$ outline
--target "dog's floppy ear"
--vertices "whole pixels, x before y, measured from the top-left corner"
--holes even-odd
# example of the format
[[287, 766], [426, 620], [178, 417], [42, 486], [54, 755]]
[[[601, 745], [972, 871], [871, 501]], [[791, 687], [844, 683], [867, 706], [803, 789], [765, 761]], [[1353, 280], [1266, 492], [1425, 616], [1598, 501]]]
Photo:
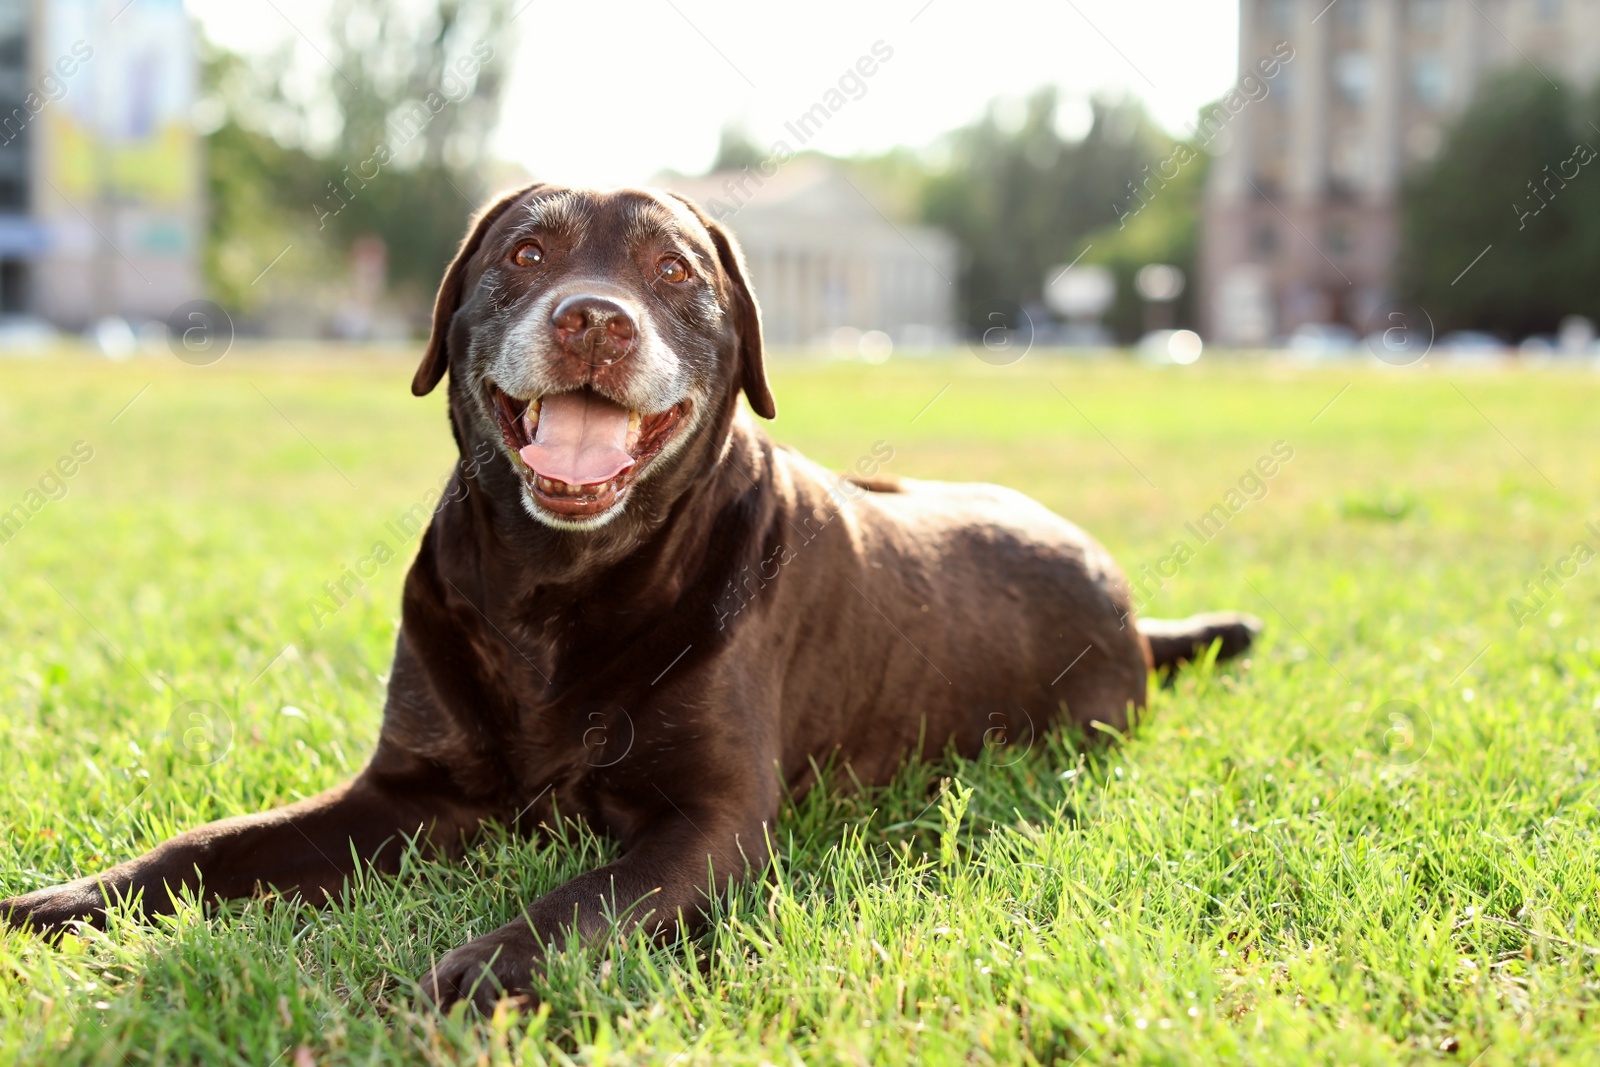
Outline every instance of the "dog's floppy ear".
[[430, 337], [412, 384], [412, 393], [417, 396], [424, 396], [433, 390], [443, 378], [448, 365], [447, 334], [452, 317], [461, 304], [468, 265], [478, 250], [488, 229], [522, 197], [540, 186], [536, 183], [504, 195], [481, 212], [446, 271], [436, 297]]
[[747, 280], [747, 270], [742, 253], [737, 243], [726, 229], [709, 217], [694, 203], [683, 197], [676, 197], [688, 206], [709, 232], [717, 251], [720, 263], [734, 290], [734, 310], [741, 384], [753, 410], [765, 419], [776, 418], [776, 407], [767, 379], [764, 360], [764, 347], [759, 306]]

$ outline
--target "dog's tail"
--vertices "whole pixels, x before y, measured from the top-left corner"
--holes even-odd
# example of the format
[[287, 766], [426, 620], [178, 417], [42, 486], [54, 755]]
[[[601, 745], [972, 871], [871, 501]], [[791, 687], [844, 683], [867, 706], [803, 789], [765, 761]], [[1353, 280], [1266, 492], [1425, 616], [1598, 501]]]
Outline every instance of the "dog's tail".
[[1248, 650], [1264, 628], [1261, 620], [1251, 615], [1235, 612], [1212, 612], [1175, 620], [1139, 619], [1136, 626], [1149, 643], [1154, 670], [1170, 670], [1204, 655], [1214, 641], [1221, 641], [1217, 659], [1222, 660], [1237, 656]]

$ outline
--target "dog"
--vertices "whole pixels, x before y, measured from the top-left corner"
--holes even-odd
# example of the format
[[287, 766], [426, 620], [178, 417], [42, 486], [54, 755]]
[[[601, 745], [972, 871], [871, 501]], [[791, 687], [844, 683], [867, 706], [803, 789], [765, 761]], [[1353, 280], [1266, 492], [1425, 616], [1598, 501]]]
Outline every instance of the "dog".
[[997, 737], [1020, 744], [1053, 722], [1125, 730], [1146, 701], [1148, 679], [1216, 647], [1222, 658], [1244, 652], [1261, 627], [1253, 617], [1221, 612], [1179, 621], [1134, 620], [1126, 581], [1106, 551], [1084, 532], [1018, 492], [993, 486], [836, 475], [771, 441], [751, 415], [774, 419], [757, 302], [734, 236], [686, 198], [644, 190], [597, 192], [536, 183], [498, 199], [477, 217], [441, 284], [413, 393], [427, 395], [449, 372], [449, 417], [462, 457], [405, 579], [402, 614], [377, 750], [355, 779], [295, 805], [198, 827], [108, 871], [0, 902], [7, 923], [53, 933], [77, 922], [102, 923], [112, 902], [131, 902], [148, 914], [171, 912], [181, 891], [216, 900], [272, 890], [322, 904], [339, 893], [358, 861], [393, 873], [409, 839], [437, 859], [458, 856], [488, 820], [528, 835], [569, 816], [617, 838], [621, 857], [529, 903], [519, 918], [444, 955], [420, 981], [424, 994], [443, 1007], [464, 999], [487, 1011], [503, 995], [525, 993], [548, 946], [642, 926], [658, 936], [703, 924], [707, 902], [766, 865], [772, 824], [785, 797], [803, 795], [830, 761], [867, 785], [887, 782], [909, 756], [952, 748], [973, 757]]

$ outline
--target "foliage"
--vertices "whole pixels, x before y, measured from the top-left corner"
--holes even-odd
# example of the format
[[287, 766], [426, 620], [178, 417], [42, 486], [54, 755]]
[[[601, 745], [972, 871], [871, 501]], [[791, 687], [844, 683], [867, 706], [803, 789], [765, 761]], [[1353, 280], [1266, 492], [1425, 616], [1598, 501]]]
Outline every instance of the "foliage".
[[1563, 316], [1578, 313], [1600, 319], [1600, 289], [1595, 286], [1595, 264], [1600, 261], [1600, 153], [1600, 100], [1582, 98], [1533, 70], [1518, 70], [1487, 81], [1467, 111], [1451, 126], [1438, 157], [1414, 174], [1404, 190], [1400, 279], [1405, 298], [1426, 308], [1440, 330], [1468, 328], [1495, 332], [1510, 340], [1555, 329]]
[[[212, 297], [237, 314], [255, 313], [270, 289], [282, 290], [285, 279], [298, 282], [327, 275], [327, 257], [311, 255], [294, 256], [272, 268], [277, 272], [270, 287], [257, 284], [263, 272], [289, 243], [314, 248], [317, 239], [311, 216], [296, 209], [310, 201], [316, 189], [307, 178], [316, 163], [302, 148], [285, 144], [243, 122], [221, 100], [249, 97], [255, 90], [263, 69], [206, 41], [202, 54], [202, 78], [221, 121], [206, 137], [208, 200], [204, 269]], [[272, 60], [262, 61], [270, 69]]]
[[1094, 100], [1091, 127], [1081, 139], [1071, 139], [1058, 129], [1058, 95], [1052, 87], [1033, 94], [1017, 124], [1007, 125], [1001, 110], [993, 105], [981, 120], [948, 136], [949, 164], [932, 174], [923, 192], [923, 220], [944, 227], [961, 245], [965, 258], [960, 275], [961, 317], [969, 329], [979, 332], [995, 325], [994, 314], [1011, 321], [1018, 310], [1039, 300], [1047, 270], [1071, 261], [1082, 251], [1086, 235], [1114, 221], [1129, 196], [1129, 182], [1165, 156], [1170, 142], [1135, 101]]
[[209, 279], [218, 299], [249, 312], [264, 296], [251, 280], [288, 244], [297, 251], [273, 269], [275, 283], [340, 276], [355, 240], [377, 235], [387, 247], [390, 285], [422, 307], [487, 190], [483, 165], [515, 36], [507, 31], [513, 0], [358, 0], [332, 9], [326, 45], [316, 53], [291, 47], [246, 60], [207, 44], [202, 91], [220, 118], [210, 137], [210, 201], [213, 207], [205, 260]]
[[1107, 266], [1116, 280], [1116, 299], [1103, 321], [1122, 340], [1134, 340], [1146, 331], [1145, 306], [1134, 286], [1134, 277], [1141, 268], [1154, 262], [1176, 266], [1185, 274], [1185, 289], [1172, 308], [1172, 319], [1166, 326], [1194, 328], [1197, 322], [1198, 271], [1203, 199], [1210, 158], [1198, 145], [1180, 141], [1152, 170], [1158, 178], [1167, 173], [1176, 175], [1160, 186], [1152, 185], [1142, 209], [1138, 199], [1132, 199], [1129, 216], [1085, 237], [1088, 248], [1082, 263]]
[[720, 134], [717, 152], [709, 172], [736, 171], [747, 167], [758, 168], [770, 155], [758, 145], [744, 128], [737, 125], [728, 125], [723, 128]]

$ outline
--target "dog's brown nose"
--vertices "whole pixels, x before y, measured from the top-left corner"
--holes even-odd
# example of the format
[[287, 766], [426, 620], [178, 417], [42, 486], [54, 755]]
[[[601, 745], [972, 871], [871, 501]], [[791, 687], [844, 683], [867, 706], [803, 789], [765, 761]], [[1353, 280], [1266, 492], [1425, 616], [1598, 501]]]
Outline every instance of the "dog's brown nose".
[[551, 323], [557, 341], [563, 349], [592, 363], [609, 364], [624, 358], [632, 349], [636, 336], [636, 326], [633, 316], [619, 303], [597, 295], [579, 294], [564, 298], [552, 313]]

